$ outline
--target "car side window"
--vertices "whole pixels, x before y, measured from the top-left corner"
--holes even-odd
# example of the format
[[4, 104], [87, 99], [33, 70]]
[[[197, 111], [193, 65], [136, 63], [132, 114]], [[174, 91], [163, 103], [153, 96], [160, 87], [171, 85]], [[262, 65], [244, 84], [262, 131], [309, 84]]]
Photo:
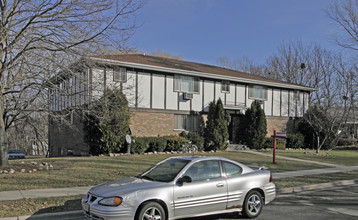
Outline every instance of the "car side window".
[[239, 166], [235, 164], [229, 162], [223, 161], [223, 164], [226, 175], [229, 176], [237, 174], [241, 174], [242, 170], [243, 169]]
[[211, 179], [217, 178], [221, 177], [221, 173], [220, 168], [219, 161], [213, 160], [209, 160], [211, 161], [201, 161], [194, 164], [188, 169], [184, 175], [191, 177], [192, 181], [197, 181]]

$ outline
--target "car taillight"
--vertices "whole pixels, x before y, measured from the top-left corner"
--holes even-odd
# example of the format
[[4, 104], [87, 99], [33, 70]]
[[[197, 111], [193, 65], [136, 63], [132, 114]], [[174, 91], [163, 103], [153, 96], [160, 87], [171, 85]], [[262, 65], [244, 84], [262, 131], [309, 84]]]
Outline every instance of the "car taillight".
[[270, 175], [269, 182], [272, 182], [273, 179], [272, 174], [270, 171]]

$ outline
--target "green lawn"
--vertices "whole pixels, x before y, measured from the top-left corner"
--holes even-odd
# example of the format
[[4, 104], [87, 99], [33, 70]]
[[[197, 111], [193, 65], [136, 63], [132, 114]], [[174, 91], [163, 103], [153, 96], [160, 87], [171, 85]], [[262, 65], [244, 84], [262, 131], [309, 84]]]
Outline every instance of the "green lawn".
[[[156, 163], [172, 155], [136, 155], [116, 157], [76, 157], [46, 158], [22, 160], [27, 163], [34, 161], [39, 163], [46, 162], [53, 164], [54, 168], [47, 171], [41, 171], [34, 173], [26, 173], [4, 174], [0, 175], [0, 191], [35, 189], [48, 188], [56, 188], [80, 186], [89, 186], [113, 180], [137, 175], [149, 168]], [[218, 152], [216, 153], [200, 153], [203, 155], [213, 155], [226, 157], [243, 163], [247, 165], [266, 166], [273, 172], [310, 169], [319, 168], [324, 168], [325, 166], [297, 162], [286, 160], [278, 160], [276, 164], [272, 164], [272, 159], [268, 157], [255, 155], [247, 153], [235, 152]], [[11, 161], [11, 163], [21, 163], [21, 160], [17, 161]]]
[[[350, 150], [352, 151], [346, 150], [342, 150], [320, 151], [321, 154], [328, 154], [331, 156], [320, 156], [312, 154], [310, 153], [315, 153], [315, 151], [311, 150], [280, 150], [276, 151], [278, 155], [297, 158], [316, 161], [330, 163], [349, 166], [358, 166], [358, 151], [356, 150]], [[272, 155], [272, 151], [262, 151], [264, 152], [271, 153]], [[306, 153], [304, 152], [308, 152], [308, 154]]]

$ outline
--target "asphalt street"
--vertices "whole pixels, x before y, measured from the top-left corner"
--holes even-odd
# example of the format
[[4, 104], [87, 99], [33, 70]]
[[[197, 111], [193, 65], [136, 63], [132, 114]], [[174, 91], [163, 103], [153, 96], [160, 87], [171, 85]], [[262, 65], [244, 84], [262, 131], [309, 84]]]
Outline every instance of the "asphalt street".
[[[320, 220], [335, 220], [340, 219], [349, 220], [358, 219], [358, 184], [347, 186], [339, 186], [330, 188], [287, 194], [278, 195], [274, 201], [270, 205], [265, 206], [260, 216], [256, 220], [281, 220], [285, 219], [296, 220], [305, 220], [309, 219]], [[238, 214], [231, 214], [229, 215], [208, 216], [197, 218], [184, 219], [187, 220], [224, 220], [243, 219], [243, 217]], [[85, 220], [86, 218], [80, 214], [76, 216], [70, 216], [65, 219], [72, 220]], [[62, 215], [61, 219], [64, 219]]]

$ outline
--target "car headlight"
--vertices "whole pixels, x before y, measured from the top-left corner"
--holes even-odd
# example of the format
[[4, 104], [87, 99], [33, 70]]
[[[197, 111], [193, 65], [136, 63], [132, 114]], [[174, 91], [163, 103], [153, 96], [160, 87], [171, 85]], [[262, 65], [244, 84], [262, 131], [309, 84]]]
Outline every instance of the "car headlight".
[[110, 198], [105, 198], [101, 200], [98, 202], [100, 205], [111, 206], [117, 206], [121, 204], [122, 202], [122, 198], [120, 197], [108, 197]]

